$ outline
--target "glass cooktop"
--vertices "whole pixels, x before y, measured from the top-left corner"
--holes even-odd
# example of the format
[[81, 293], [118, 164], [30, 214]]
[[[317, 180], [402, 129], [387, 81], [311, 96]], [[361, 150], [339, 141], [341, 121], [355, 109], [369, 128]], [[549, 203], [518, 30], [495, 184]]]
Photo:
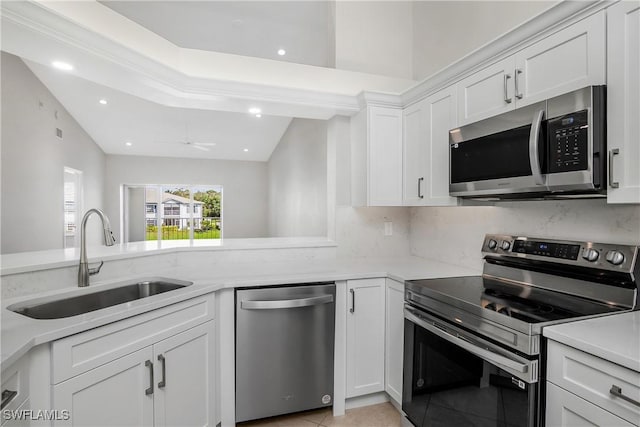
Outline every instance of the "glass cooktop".
[[430, 279], [410, 281], [407, 289], [414, 293], [428, 297], [463, 308], [468, 306], [494, 312], [498, 314], [532, 324], [555, 321], [579, 317], [603, 314], [626, 310], [626, 308], [601, 303], [584, 298], [522, 284], [500, 281], [478, 276], [438, 279]]

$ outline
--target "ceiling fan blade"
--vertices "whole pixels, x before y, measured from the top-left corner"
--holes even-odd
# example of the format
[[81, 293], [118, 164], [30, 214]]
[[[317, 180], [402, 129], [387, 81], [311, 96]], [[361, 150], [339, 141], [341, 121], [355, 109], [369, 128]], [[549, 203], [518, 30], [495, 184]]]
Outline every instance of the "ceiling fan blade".
[[199, 145], [193, 144], [188, 144], [192, 147], [199, 150], [204, 151], [211, 151], [207, 148]]

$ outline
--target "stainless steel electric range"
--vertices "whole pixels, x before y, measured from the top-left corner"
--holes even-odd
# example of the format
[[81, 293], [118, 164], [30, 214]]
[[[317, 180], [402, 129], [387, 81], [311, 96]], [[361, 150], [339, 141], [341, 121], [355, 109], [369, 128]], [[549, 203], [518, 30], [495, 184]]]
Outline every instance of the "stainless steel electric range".
[[543, 328], [550, 325], [592, 317], [619, 313], [638, 309], [639, 246], [602, 244], [590, 242], [568, 241], [501, 235], [486, 235], [483, 245], [484, 267], [482, 276], [409, 281], [405, 283], [405, 311], [404, 377], [402, 410], [406, 415], [404, 424], [418, 427], [455, 426], [544, 426], [544, 400], [545, 342], [542, 337]]

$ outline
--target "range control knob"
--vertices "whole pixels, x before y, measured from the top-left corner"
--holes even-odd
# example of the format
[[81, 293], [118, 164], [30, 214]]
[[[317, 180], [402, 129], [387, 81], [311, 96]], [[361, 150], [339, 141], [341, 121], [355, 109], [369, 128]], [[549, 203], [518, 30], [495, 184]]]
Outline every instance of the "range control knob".
[[490, 249], [496, 249], [497, 245], [497, 241], [492, 239], [490, 239], [488, 243], [489, 250]]
[[501, 244], [501, 249], [505, 250], [506, 251], [510, 249], [511, 245], [511, 243], [509, 241], [505, 240], [503, 240]]
[[584, 248], [582, 254], [582, 258], [588, 261], [593, 262], [597, 261], [599, 257], [599, 253], [597, 250], [590, 248]]
[[619, 265], [623, 263], [625, 259], [624, 255], [621, 252], [614, 250], [610, 251], [606, 254], [606, 260], [610, 263], [614, 265]]

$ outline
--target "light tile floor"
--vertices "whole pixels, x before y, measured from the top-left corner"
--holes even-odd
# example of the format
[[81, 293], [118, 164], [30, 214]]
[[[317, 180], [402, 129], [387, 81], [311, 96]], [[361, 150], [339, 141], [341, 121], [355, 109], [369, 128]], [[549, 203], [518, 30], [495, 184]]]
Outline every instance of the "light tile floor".
[[347, 410], [345, 416], [333, 417], [331, 408], [328, 408], [282, 416], [269, 418], [237, 424], [238, 427], [335, 427], [341, 426], [356, 427], [399, 427], [401, 422], [400, 413], [389, 403], [383, 403], [374, 405]]

